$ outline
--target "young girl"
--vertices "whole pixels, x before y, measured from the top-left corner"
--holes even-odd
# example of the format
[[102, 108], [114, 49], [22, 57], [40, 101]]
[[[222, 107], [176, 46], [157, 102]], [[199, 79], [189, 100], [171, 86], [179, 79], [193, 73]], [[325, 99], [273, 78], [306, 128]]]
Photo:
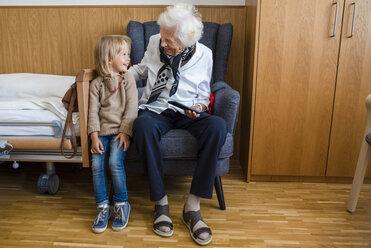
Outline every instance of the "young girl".
[[105, 163], [108, 162], [110, 173], [111, 171], [112, 184], [114, 191], [113, 197], [114, 205], [114, 219], [112, 225], [113, 231], [119, 231], [126, 227], [129, 219], [130, 209], [128, 198], [123, 160], [130, 145], [130, 137], [132, 134], [132, 125], [134, 120], [137, 116], [138, 106], [138, 95], [135, 80], [131, 74], [127, 71], [130, 60], [131, 41], [129, 37], [120, 35], [110, 35], [101, 38], [96, 46], [94, 55], [96, 70], [99, 76], [91, 82], [90, 87], [89, 117], [88, 120], [88, 132], [91, 138], [92, 169], [94, 189], [97, 206], [97, 214], [92, 227], [93, 232], [100, 233], [106, 230], [110, 215], [108, 194], [107, 191], [107, 181], [105, 171]]

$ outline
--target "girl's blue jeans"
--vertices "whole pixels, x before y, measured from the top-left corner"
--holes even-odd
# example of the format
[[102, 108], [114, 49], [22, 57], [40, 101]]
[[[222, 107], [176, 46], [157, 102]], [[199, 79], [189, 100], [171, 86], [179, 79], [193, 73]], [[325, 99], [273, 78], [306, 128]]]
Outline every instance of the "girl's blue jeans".
[[116, 203], [123, 202], [128, 200], [127, 188], [126, 183], [126, 178], [123, 161], [125, 157], [126, 153], [123, 149], [123, 144], [119, 149], [118, 146], [120, 140], [113, 141], [117, 135], [110, 135], [106, 136], [99, 136], [104, 148], [104, 154], [92, 154], [92, 171], [94, 188], [96, 203], [99, 204], [109, 204], [107, 181], [105, 165], [108, 161], [109, 168], [111, 175], [112, 185], [114, 189], [113, 200]]

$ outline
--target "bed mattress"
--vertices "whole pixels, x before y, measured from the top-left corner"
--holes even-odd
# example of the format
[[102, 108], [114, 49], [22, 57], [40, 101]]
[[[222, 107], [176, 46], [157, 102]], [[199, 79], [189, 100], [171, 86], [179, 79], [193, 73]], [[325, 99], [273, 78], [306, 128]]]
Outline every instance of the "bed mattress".
[[[62, 135], [64, 124], [65, 122], [58, 117], [57, 115], [50, 111], [45, 109], [31, 110], [0, 110], [0, 136], [49, 136], [57, 138], [60, 138]], [[75, 129], [76, 135], [79, 135], [79, 131], [78, 118], [75, 118]], [[70, 130], [68, 130], [67, 135], [70, 135]], [[72, 114], [77, 116], [77, 113]]]
[[[15, 74], [0, 74], [0, 136], [40, 136], [57, 138], [61, 138], [64, 125], [67, 115], [67, 111], [64, 107], [61, 101], [63, 96], [75, 79], [75, 77], [69, 76], [64, 76], [41, 74], [17, 73]], [[79, 134], [78, 117], [78, 113], [74, 113], [72, 118], [77, 136]], [[70, 131], [66, 134], [70, 136]]]

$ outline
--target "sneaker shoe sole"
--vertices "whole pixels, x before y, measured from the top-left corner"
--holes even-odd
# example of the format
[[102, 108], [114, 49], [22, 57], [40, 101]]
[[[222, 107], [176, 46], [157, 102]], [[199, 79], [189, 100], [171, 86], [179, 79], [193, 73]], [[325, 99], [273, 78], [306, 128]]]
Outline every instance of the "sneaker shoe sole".
[[92, 227], [92, 230], [93, 232], [98, 234], [103, 232], [107, 229], [109, 218], [110, 220], [111, 215], [109, 213], [107, 224], [106, 223], [105, 227], [100, 228], [96, 228]]
[[95, 233], [100, 233], [104, 232], [107, 228], [108, 222], [107, 225], [103, 228], [92, 228], [92, 231]]

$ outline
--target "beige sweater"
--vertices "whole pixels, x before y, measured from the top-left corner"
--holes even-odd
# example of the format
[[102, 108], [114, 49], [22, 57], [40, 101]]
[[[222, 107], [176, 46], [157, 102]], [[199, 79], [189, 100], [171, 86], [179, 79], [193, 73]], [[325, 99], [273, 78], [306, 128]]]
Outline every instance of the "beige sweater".
[[90, 87], [89, 113], [88, 122], [88, 132], [89, 136], [93, 132], [98, 132], [98, 136], [103, 136], [117, 134], [121, 132], [132, 136], [132, 126], [134, 121], [137, 116], [138, 108], [138, 94], [135, 80], [133, 76], [130, 72], [126, 72], [124, 75], [122, 84], [120, 88], [114, 92], [111, 92], [118, 88], [120, 81], [120, 75], [116, 74], [111, 77], [104, 77], [99, 76], [91, 82]]

